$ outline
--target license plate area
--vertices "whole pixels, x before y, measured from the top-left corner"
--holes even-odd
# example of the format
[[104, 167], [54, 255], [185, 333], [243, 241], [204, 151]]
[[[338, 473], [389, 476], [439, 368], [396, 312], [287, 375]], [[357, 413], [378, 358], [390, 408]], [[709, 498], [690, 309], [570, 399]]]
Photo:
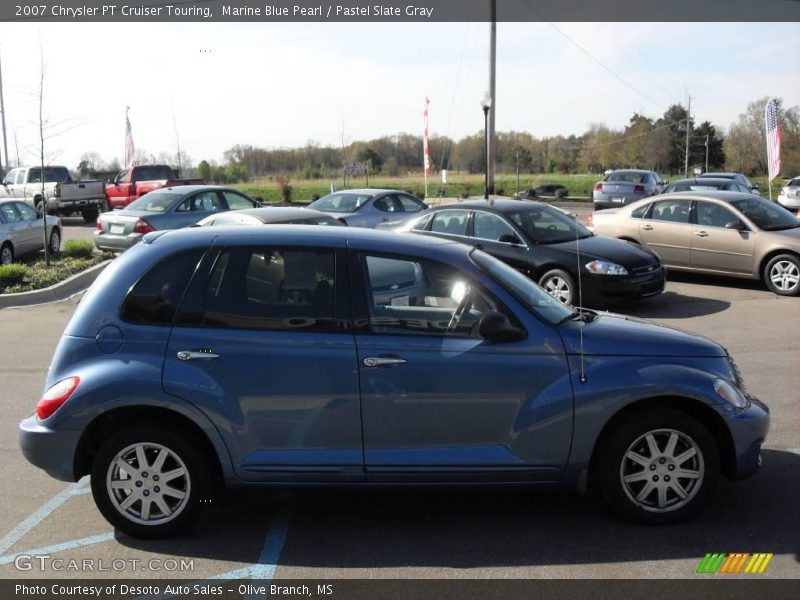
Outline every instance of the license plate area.
[[120, 234], [124, 233], [125, 227], [123, 224], [112, 224], [110, 227], [110, 233], [113, 234]]

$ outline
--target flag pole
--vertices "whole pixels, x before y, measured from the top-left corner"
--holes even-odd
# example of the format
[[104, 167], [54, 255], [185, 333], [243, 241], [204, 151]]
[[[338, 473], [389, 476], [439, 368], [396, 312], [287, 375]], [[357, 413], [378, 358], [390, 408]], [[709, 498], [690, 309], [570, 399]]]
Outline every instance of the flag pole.
[[423, 159], [424, 181], [424, 195], [426, 199], [428, 196], [428, 178], [430, 167], [429, 140], [429, 99], [426, 95], [425, 102], [424, 113], [423, 115], [424, 119], [423, 142]]

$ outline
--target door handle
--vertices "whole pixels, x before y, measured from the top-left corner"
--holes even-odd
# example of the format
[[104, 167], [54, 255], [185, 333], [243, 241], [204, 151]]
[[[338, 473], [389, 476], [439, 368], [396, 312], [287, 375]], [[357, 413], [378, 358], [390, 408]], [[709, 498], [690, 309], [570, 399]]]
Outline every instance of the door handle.
[[216, 359], [220, 356], [209, 349], [191, 350], [187, 350], [177, 351], [177, 358], [180, 360], [185, 361], [201, 359]]
[[650, 225], [643, 225], [642, 228], [644, 230], [649, 231], [653, 229], [654, 228]]
[[401, 358], [379, 357], [368, 357], [363, 359], [363, 364], [367, 367], [373, 368], [376, 367], [392, 365], [400, 365], [408, 363], [406, 360]]
[[709, 234], [705, 231], [700, 231], [695, 233], [695, 235], [699, 237], [707, 237]]

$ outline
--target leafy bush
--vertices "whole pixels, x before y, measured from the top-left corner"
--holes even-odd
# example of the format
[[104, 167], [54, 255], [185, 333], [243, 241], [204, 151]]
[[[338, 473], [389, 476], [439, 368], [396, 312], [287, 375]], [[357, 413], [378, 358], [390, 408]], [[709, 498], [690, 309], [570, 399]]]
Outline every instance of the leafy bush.
[[293, 189], [290, 183], [289, 177], [283, 176], [277, 176], [275, 180], [279, 188], [281, 198], [284, 202], [291, 203], [292, 201], [292, 195]]
[[93, 255], [94, 249], [94, 245], [92, 241], [88, 240], [69, 240], [64, 243], [62, 251], [66, 256], [76, 258], [87, 258]]
[[19, 264], [12, 264], [10, 265], [0, 266], [0, 287], [4, 287], [22, 282], [28, 274], [29, 270], [27, 266]]

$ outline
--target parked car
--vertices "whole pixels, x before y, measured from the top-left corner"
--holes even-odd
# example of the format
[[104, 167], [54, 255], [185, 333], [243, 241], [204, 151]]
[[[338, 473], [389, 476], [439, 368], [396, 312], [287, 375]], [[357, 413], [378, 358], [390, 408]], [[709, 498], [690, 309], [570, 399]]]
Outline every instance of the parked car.
[[102, 250], [121, 252], [138, 243], [144, 234], [158, 230], [176, 229], [190, 226], [211, 215], [227, 211], [258, 207], [261, 203], [238, 191], [217, 186], [186, 185], [173, 188], [165, 188], [146, 194], [124, 209], [104, 213], [98, 218], [94, 237], [95, 246]]
[[595, 212], [590, 218], [595, 233], [644, 245], [656, 252], [667, 268], [762, 280], [770, 290], [777, 294], [791, 296], [800, 295], [800, 220], [781, 206], [755, 195], [732, 192], [706, 192], [702, 193], [677, 193], [650, 198], [622, 208]]
[[59, 218], [55, 216], [39, 216], [34, 209], [24, 202], [15, 200], [0, 200], [0, 267], [14, 262], [17, 257], [44, 249], [44, 236], [42, 218], [47, 219], [47, 236], [49, 248], [52, 253], [59, 253], [61, 245], [61, 223]]
[[109, 208], [114, 209], [124, 208], [145, 194], [160, 188], [188, 185], [201, 185], [206, 183], [203, 179], [180, 179], [174, 170], [169, 165], [137, 165], [121, 170], [116, 176], [114, 180], [109, 182], [105, 187], [105, 193], [107, 197]]
[[761, 195], [758, 186], [755, 184], [744, 175], [740, 173], [728, 172], [708, 172], [699, 175], [699, 178], [727, 179], [732, 180], [744, 187], [750, 193], [758, 195]]
[[679, 192], [701, 192], [722, 190], [723, 191], [734, 191], [750, 193], [750, 189], [744, 185], [732, 179], [704, 177], [696, 178], [683, 179], [671, 182], [663, 191], [664, 194]]
[[558, 184], [540, 184], [528, 189], [526, 193], [529, 198], [542, 197], [548, 197], [563, 198], [568, 195], [568, 190], [564, 185]]
[[43, 171], [41, 167], [20, 167], [10, 170], [3, 180], [1, 190], [7, 197], [23, 200], [41, 214], [46, 211], [51, 214], [56, 214], [67, 217], [79, 212], [86, 223], [93, 223], [105, 205], [104, 184], [99, 180], [73, 181], [68, 169], [63, 166], [46, 166]]
[[[597, 487], [618, 513], [648, 523], [676, 522], [697, 512], [712, 496], [719, 474], [734, 479], [755, 473], [769, 425], [768, 407], [749, 395], [731, 358], [723, 347], [703, 337], [638, 319], [569, 308], [553, 299], [516, 270], [477, 249], [429, 237], [397, 235], [355, 228], [284, 226], [196, 228], [153, 234], [107, 267], [81, 301], [57, 346], [36, 411], [20, 423], [20, 445], [27, 460], [59, 480], [74, 481], [89, 473], [94, 501], [107, 520], [123, 532], [140, 537], [170, 536], [188, 526], [221, 488], [269, 488], [303, 485], [526, 485], [532, 487]], [[374, 287], [401, 287], [410, 272], [419, 272], [424, 291], [406, 303], [374, 297]], [[405, 263], [406, 269], [387, 268], [387, 260]]]
[[796, 211], [800, 212], [800, 175], [788, 181], [786, 185], [782, 187], [781, 191], [776, 200], [784, 207], [792, 211]]
[[[567, 213], [541, 202], [498, 199], [493, 201], [475, 200], [435, 208], [396, 227], [396, 231], [445, 238], [473, 245], [505, 262], [533, 280], [554, 297], [565, 303], [595, 305], [606, 303], [610, 300], [653, 296], [662, 292], [665, 285], [665, 272], [657, 256], [649, 250], [626, 243], [595, 236]], [[577, 287], [580, 276], [581, 290]]]
[[345, 226], [342, 222], [328, 215], [312, 209], [297, 207], [263, 207], [257, 208], [240, 210], [217, 214], [206, 217], [193, 226], [251, 225], [274, 224], [292, 224], [338, 226]]
[[422, 201], [408, 193], [385, 189], [354, 189], [332, 193], [310, 203], [307, 207], [328, 214], [349, 226], [373, 228], [380, 223], [399, 222], [407, 218], [412, 214], [426, 209], [427, 205]]
[[643, 170], [629, 169], [611, 171], [602, 181], [594, 185], [593, 192], [593, 203], [596, 210], [628, 204], [649, 196], [661, 193], [666, 184], [656, 172]]

